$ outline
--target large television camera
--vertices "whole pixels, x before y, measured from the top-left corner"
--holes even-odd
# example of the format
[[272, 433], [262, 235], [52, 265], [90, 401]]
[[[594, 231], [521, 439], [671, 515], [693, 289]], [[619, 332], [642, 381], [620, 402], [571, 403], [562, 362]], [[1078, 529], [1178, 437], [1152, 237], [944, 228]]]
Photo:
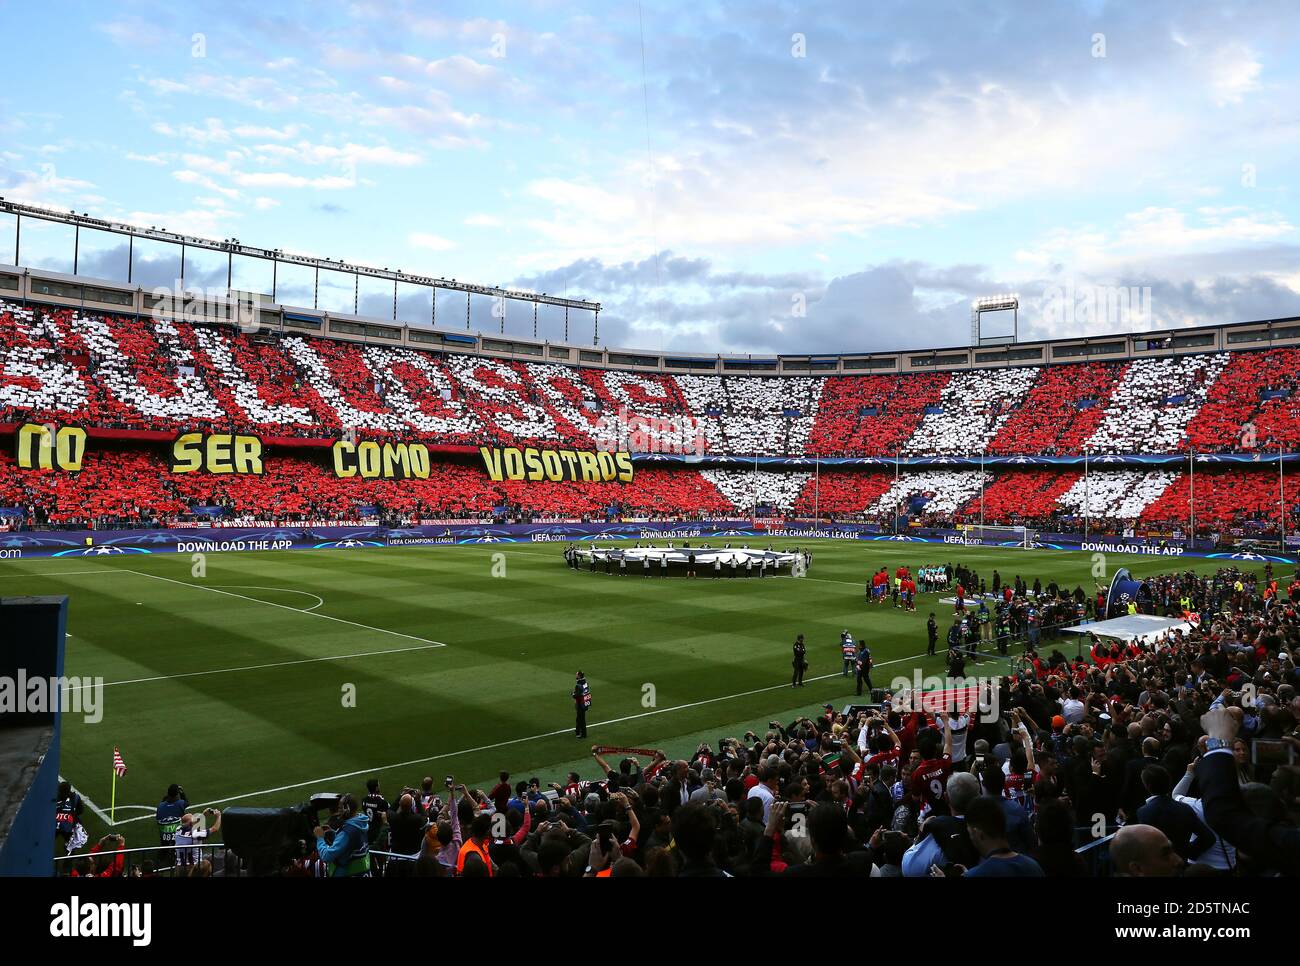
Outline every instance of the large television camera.
[[222, 812], [222, 831], [226, 847], [238, 857], [250, 874], [261, 876], [279, 874], [286, 864], [303, 854], [304, 845], [309, 849], [314, 840], [313, 833], [315, 828], [324, 824], [328, 816], [335, 811], [342, 796], [336, 793], [315, 793], [306, 801], [296, 806], [275, 808], [231, 807]]

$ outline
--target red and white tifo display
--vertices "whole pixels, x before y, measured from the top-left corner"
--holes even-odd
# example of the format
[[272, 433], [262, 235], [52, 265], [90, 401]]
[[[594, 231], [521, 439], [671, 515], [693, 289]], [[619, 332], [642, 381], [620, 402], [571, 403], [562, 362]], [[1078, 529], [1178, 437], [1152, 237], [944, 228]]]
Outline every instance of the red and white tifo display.
[[[361, 509], [407, 517], [479, 516], [500, 508], [524, 515], [681, 517], [813, 514], [874, 519], [903, 514], [930, 522], [1031, 523], [1041, 528], [1065, 519], [1226, 527], [1297, 524], [1288, 473], [1279, 478], [1275, 454], [1300, 449], [1300, 349], [1284, 348], [972, 371], [821, 377], [690, 375], [612, 370], [359, 344], [299, 334], [261, 342], [234, 328], [0, 302], [0, 434], [30, 423], [85, 427], [91, 438], [80, 473], [19, 472], [8, 444], [0, 452], [0, 508], [17, 508], [8, 519], [94, 526], [117, 522], [166, 523], [199, 506], [220, 507], [227, 519], [291, 520], [355, 518]], [[641, 462], [631, 482], [495, 481], [453, 454], [482, 446], [592, 450], [628, 449], [628, 419], [634, 419], [642, 452], [671, 448], [685, 438], [705, 457], [899, 458], [901, 470], [761, 466], [708, 467]], [[426, 479], [337, 479], [323, 466], [322, 449], [345, 435], [428, 443], [439, 455]], [[273, 443], [261, 475], [170, 475], [160, 447], [182, 432], [249, 432]], [[1190, 475], [1186, 461], [1151, 467], [1044, 467], [945, 468], [944, 459], [1025, 456], [1212, 454], [1245, 450], [1275, 455], [1271, 470], [1238, 465]], [[906, 465], [917, 458], [934, 458], [930, 467]]]

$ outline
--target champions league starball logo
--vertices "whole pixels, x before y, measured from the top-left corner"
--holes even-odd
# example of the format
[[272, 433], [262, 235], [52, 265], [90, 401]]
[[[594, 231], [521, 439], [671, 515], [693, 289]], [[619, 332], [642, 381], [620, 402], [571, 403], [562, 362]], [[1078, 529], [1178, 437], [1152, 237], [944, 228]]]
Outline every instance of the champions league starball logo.
[[152, 552], [148, 549], [135, 547], [103, 546], [95, 546], [62, 551], [51, 555], [55, 557], [94, 557], [127, 554], [148, 554]]
[[1251, 562], [1293, 563], [1292, 558], [1280, 555], [1262, 554], [1250, 551], [1239, 551], [1231, 553], [1212, 553], [1207, 555], [1207, 559], [1224, 559]]

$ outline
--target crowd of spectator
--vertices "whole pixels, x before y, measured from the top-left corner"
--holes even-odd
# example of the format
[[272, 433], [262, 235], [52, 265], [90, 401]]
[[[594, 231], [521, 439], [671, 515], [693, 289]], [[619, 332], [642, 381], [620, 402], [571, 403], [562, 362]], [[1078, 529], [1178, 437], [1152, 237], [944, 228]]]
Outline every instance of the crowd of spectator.
[[233, 428], [275, 436], [333, 438], [346, 429], [379, 437], [434, 438], [446, 445], [527, 444], [628, 448], [627, 421], [635, 419], [643, 431], [637, 443], [676, 451], [696, 441], [708, 453], [745, 456], [897, 456], [1149, 453], [1271, 450], [1300, 443], [1300, 411], [1296, 397], [1300, 349], [1189, 355], [1114, 363], [1088, 362], [969, 371], [826, 377], [685, 375], [625, 372], [368, 345], [296, 334], [261, 341], [234, 329], [0, 302], [0, 422], [63, 421], [130, 430]]
[[[319, 455], [284, 450], [264, 458], [262, 474], [173, 474], [161, 449], [90, 447], [78, 473], [17, 469], [13, 455], [0, 453], [0, 527], [87, 529], [166, 526], [197, 521], [229, 523], [241, 519], [278, 523], [377, 520], [398, 524], [429, 520], [567, 520], [802, 518], [868, 523], [888, 529], [913, 523], [939, 528], [977, 525], [1023, 526], [1047, 533], [1083, 531], [1085, 513], [1091, 534], [1139, 531], [1168, 535], [1189, 533], [1189, 510], [1194, 510], [1198, 537], [1277, 537], [1282, 513], [1278, 478], [1271, 473], [1223, 470], [1190, 474], [1165, 470], [1096, 472], [1029, 470], [891, 472], [867, 470], [825, 472], [639, 467], [630, 483], [492, 481], [479, 466], [435, 460], [427, 479], [339, 479]], [[1300, 532], [1300, 502], [1287, 479], [1286, 531]]]

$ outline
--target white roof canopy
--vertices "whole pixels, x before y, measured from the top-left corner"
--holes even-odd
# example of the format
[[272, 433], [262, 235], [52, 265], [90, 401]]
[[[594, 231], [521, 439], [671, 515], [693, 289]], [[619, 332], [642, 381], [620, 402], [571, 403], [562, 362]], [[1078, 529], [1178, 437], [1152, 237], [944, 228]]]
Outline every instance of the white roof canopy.
[[1128, 641], [1137, 638], [1152, 638], [1171, 629], [1189, 630], [1194, 626], [1181, 618], [1172, 618], [1141, 614], [1136, 614], [1098, 622], [1063, 628], [1063, 632], [1081, 634], [1094, 633], [1101, 637], [1112, 638]]

